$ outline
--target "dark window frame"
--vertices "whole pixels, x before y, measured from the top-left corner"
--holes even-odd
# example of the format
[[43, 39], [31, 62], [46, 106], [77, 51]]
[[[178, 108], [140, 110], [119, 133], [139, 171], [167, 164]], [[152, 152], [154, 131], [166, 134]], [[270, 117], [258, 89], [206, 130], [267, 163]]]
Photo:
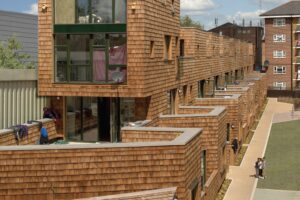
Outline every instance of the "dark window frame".
[[[66, 45], [55, 45], [55, 41], [54, 43], [54, 55], [56, 55], [55, 53], [55, 49], [58, 47], [65, 47], [67, 52], [67, 67], [66, 72], [67, 74], [66, 81], [58, 81], [56, 80], [57, 76], [57, 71], [56, 56], [54, 56], [54, 82], [58, 84], [86, 84], [116, 84], [116, 83], [108, 80], [108, 70], [118, 68], [123, 69], [127, 69], [127, 62], [126, 65], [120, 64], [110, 64], [109, 61], [109, 49], [110, 45], [108, 36], [112, 34], [121, 34], [126, 36], [126, 45], [127, 43], [127, 34], [125, 33], [106, 33], [105, 36], [106, 40], [104, 45], [94, 45], [94, 41], [93, 34], [66, 34], [67, 36], [67, 40]], [[90, 77], [88, 81], [72, 81], [70, 75], [71, 77], [71, 72], [72, 66], [76, 66], [70, 63], [70, 51], [71, 53], [70, 46], [70, 35], [90, 35], [89, 48], [90, 62], [84, 66], [88, 67], [89, 74], [87, 75]], [[93, 77], [94, 77], [93, 66], [93, 55], [94, 49], [103, 49], [105, 52], [105, 81], [95, 81]], [[127, 79], [126, 77], [124, 82], [117, 84], [127, 84]], [[54, 35], [54, 41], [55, 37], [57, 34]]]

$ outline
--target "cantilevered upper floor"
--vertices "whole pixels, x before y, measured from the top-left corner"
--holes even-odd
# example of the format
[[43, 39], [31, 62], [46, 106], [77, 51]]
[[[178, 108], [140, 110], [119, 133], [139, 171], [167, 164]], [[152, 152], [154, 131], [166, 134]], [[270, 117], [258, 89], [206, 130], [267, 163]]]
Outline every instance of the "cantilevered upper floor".
[[142, 1], [128, 0], [109, 0], [105, 1], [95, 0], [40, 0], [39, 6], [39, 94], [46, 96], [79, 96], [128, 97], [146, 97], [166, 90], [191, 79], [201, 79], [201, 76], [218, 71], [239, 68], [253, 65], [253, 50], [251, 44], [215, 35], [196, 29], [180, 29], [180, 0], [151, 1], [147, 0]]

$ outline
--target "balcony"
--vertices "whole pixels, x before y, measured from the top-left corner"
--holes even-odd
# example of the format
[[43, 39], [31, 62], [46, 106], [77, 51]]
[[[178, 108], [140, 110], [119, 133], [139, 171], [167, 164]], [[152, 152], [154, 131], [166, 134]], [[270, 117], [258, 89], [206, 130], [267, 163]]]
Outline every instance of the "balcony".
[[300, 25], [297, 25], [296, 30], [295, 29], [294, 33], [300, 33]]
[[300, 81], [300, 70], [298, 70], [297, 75], [296, 81]]
[[300, 65], [300, 57], [297, 57], [296, 62], [292, 63], [295, 65]]
[[300, 49], [300, 41], [297, 41], [295, 46], [294, 47], [294, 48], [299, 49]]

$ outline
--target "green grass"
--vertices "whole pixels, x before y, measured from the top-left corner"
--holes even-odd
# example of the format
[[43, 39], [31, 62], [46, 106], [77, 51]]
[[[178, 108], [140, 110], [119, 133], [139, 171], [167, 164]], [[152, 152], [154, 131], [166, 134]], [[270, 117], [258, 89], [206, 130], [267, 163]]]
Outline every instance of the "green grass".
[[219, 192], [218, 193], [216, 200], [222, 200], [224, 197], [228, 189], [231, 182], [231, 180], [229, 179], [225, 179], [223, 183]]
[[265, 156], [267, 161], [265, 172], [267, 178], [263, 180], [259, 180], [257, 187], [262, 188], [284, 190], [293, 190], [300, 191], [300, 120], [296, 121], [293, 121], [281, 123], [273, 124], [270, 135]]

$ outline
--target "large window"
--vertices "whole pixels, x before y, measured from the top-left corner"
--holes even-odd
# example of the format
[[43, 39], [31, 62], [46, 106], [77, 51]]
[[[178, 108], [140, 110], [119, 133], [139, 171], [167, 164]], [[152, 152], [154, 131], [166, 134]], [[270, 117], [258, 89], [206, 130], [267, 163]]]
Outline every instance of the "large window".
[[79, 82], [108, 83], [112, 84], [115, 83], [125, 83], [127, 71], [126, 69], [127, 63], [127, 43], [126, 34], [122, 33], [107, 34], [101, 33], [97, 33], [93, 34], [55, 34], [55, 82], [70, 82], [74, 83]]
[[121, 23], [126, 24], [126, 0], [55, 0], [55, 24], [114, 24]]

